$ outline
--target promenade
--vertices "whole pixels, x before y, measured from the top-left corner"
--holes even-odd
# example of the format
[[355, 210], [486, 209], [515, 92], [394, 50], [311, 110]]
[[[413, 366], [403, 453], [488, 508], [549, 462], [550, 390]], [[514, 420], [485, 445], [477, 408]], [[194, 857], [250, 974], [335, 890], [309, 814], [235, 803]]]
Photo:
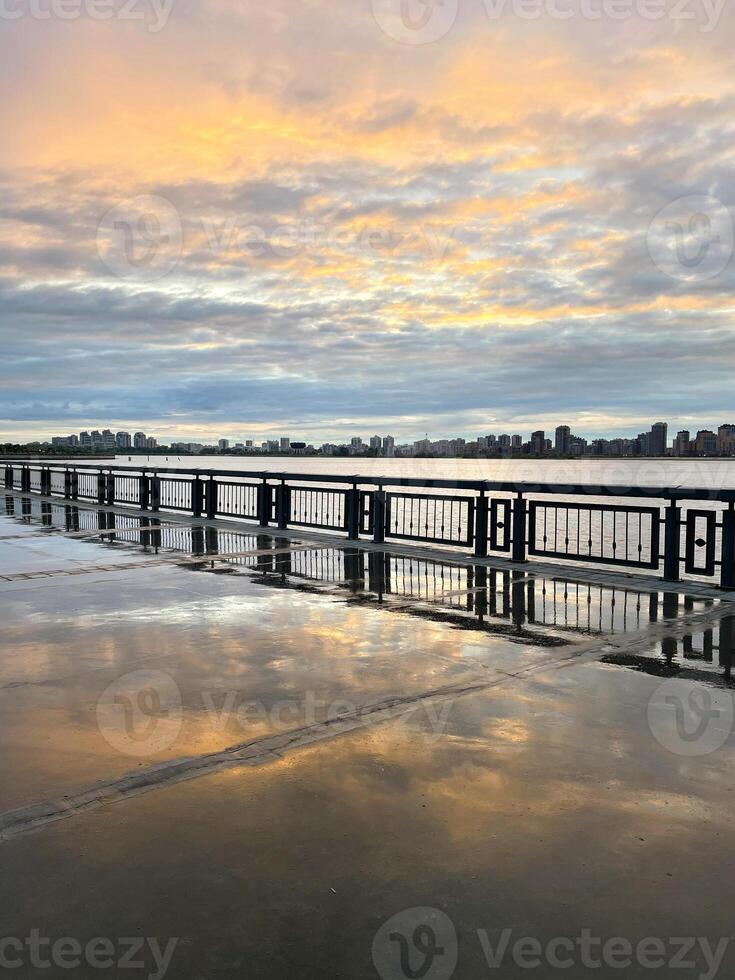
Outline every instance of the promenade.
[[[584, 958], [599, 958], [595, 976], [620, 976], [613, 954], [586, 948], [583, 936], [623, 940], [632, 947], [624, 975], [637, 978], [671, 974], [676, 938], [691, 937], [690, 976], [731, 975], [732, 811], [735, 781], [731, 664], [735, 642], [735, 595], [705, 582], [663, 583], [652, 575], [444, 553], [411, 543], [344, 540], [304, 528], [279, 530], [163, 512], [146, 514], [90, 502], [55, 500], [13, 489], [0, 496], [0, 594], [3, 608], [0, 667], [0, 936], [14, 940], [2, 951], [20, 977], [120, 975], [125, 940], [140, 940], [129, 976], [189, 978], [450, 978], [554, 976], [554, 955], [573, 956], [565, 975], [583, 976]], [[539, 966], [530, 971], [516, 940], [538, 943]], [[90, 961], [89, 943], [101, 936], [107, 952]], [[68, 971], [50, 940], [77, 943], [67, 948]]]

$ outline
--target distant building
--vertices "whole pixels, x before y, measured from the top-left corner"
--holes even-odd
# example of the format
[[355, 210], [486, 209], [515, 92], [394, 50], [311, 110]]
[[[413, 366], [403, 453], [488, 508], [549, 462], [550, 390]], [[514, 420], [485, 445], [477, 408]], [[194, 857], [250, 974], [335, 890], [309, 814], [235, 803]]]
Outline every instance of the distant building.
[[662, 456], [666, 455], [667, 445], [668, 447], [667, 436], [668, 427], [666, 422], [656, 422], [652, 427], [650, 438], [649, 451], [646, 455], [657, 456]]
[[680, 430], [676, 435], [673, 446], [673, 452], [675, 456], [685, 456], [689, 454], [691, 438], [689, 430]]
[[383, 438], [382, 445], [383, 455], [388, 458], [391, 458], [395, 456], [395, 438], [389, 435], [384, 437]]
[[224, 438], [220, 438], [218, 442], [218, 447], [220, 452], [226, 452], [230, 447], [230, 441]]
[[130, 433], [125, 431], [118, 431], [115, 437], [116, 447], [119, 449], [130, 449], [132, 442]]
[[158, 444], [156, 439], [153, 437], [147, 437], [145, 441], [145, 448], [149, 450], [157, 448]]
[[135, 449], [146, 449], [146, 436], [144, 432], [135, 432], [133, 438], [133, 445]]
[[515, 450], [519, 450], [522, 448], [523, 442], [522, 436], [519, 434], [515, 434], [510, 437], [510, 445], [511, 449]]
[[92, 448], [92, 439], [90, 433], [87, 431], [82, 431], [79, 435], [79, 443], [82, 448]]
[[375, 435], [370, 438], [369, 443], [369, 447], [372, 452], [380, 453], [382, 446], [382, 441], [381, 436]]
[[538, 454], [543, 454], [545, 447], [545, 434], [543, 430], [537, 430], [531, 434], [531, 452]]
[[77, 446], [79, 443], [78, 437], [75, 435], [61, 437], [61, 436], [52, 437], [51, 442], [52, 447], [57, 448], [71, 448]]
[[718, 451], [721, 455], [730, 456], [735, 455], [735, 424], [724, 424], [719, 426], [717, 436], [717, 441]]
[[288, 452], [290, 449], [290, 437], [280, 437], [280, 452]]
[[695, 450], [698, 455], [714, 455], [717, 451], [717, 436], [712, 430], [699, 430], [695, 440]]
[[102, 438], [102, 447], [106, 450], [112, 450], [116, 448], [116, 438], [114, 433], [109, 429], [104, 429], [101, 434]]
[[556, 452], [560, 454], [566, 455], [570, 453], [571, 445], [571, 430], [569, 426], [565, 425], [559, 425], [555, 431], [555, 443], [554, 447]]

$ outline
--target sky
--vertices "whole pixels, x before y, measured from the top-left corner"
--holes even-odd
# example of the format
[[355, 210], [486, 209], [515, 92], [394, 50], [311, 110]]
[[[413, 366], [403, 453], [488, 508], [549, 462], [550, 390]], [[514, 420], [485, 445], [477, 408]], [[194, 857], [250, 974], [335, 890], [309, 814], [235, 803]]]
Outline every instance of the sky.
[[581, 435], [635, 434], [659, 418], [691, 430], [734, 420], [735, 0], [168, 0], [0, 0], [0, 120], [5, 137], [0, 146], [0, 440], [45, 438], [90, 427], [144, 429], [163, 439], [304, 437], [318, 442], [388, 432], [400, 439], [529, 431], [566, 422]]

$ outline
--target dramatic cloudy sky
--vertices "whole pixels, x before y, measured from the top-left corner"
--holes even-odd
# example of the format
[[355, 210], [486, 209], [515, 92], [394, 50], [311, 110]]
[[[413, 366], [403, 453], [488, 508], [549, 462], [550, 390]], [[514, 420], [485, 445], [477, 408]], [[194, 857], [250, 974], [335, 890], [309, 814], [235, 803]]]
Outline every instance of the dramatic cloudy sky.
[[163, 437], [302, 435], [317, 439], [390, 431], [401, 437], [532, 430], [565, 421], [585, 435], [638, 431], [655, 418], [694, 428], [735, 417], [732, 226], [735, 203], [735, 0], [605, 0], [546, 0], [538, 12], [529, 0], [239, 0], [126, 0], [98, 0], [78, 17], [78, 0], [1, 0], [0, 29], [2, 143], [0, 147], [0, 305], [3, 332], [0, 437], [36, 438], [92, 425], [148, 429]]

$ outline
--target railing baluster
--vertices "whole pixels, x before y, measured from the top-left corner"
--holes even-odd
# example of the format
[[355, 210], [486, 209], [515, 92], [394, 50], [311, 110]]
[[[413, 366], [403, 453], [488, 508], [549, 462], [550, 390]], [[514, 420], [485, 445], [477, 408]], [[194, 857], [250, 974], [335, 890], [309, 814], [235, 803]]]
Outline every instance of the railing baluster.
[[731, 502], [722, 515], [721, 558], [721, 574], [720, 583], [722, 588], [729, 590], [735, 589], [735, 504]]
[[681, 509], [677, 504], [676, 498], [672, 498], [669, 505], [666, 509], [665, 520], [664, 553], [664, 580], [676, 582], [680, 580], [680, 537]]
[[524, 562], [526, 559], [526, 503], [522, 493], [518, 493], [513, 505], [512, 520], [513, 527], [512, 550], [512, 560], [516, 562]]

